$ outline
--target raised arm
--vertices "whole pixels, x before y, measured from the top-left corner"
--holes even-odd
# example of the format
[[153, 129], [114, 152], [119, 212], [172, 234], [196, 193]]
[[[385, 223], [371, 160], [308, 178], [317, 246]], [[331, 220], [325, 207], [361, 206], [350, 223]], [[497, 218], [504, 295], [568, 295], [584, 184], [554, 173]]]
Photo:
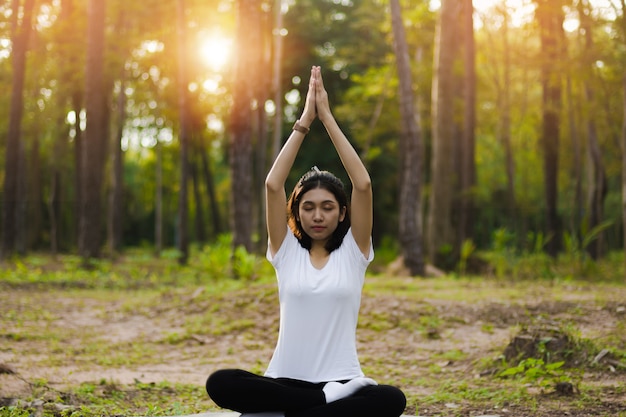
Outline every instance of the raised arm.
[[[275, 255], [286, 236], [287, 228], [285, 183], [305, 136], [304, 132], [297, 130], [293, 130], [273, 164], [266, 178], [265, 184], [266, 192], [266, 217], [270, 254]], [[304, 110], [298, 124], [308, 130], [316, 115], [314, 80], [314, 68], [312, 68]]]
[[324, 87], [320, 67], [313, 67], [313, 75], [315, 86], [315, 100], [317, 115], [324, 125], [348, 175], [352, 184], [351, 209], [350, 213], [352, 232], [361, 252], [367, 257], [370, 252], [371, 238], [373, 219], [373, 197], [370, 177], [368, 172], [357, 153], [338, 125], [330, 109], [327, 92]]

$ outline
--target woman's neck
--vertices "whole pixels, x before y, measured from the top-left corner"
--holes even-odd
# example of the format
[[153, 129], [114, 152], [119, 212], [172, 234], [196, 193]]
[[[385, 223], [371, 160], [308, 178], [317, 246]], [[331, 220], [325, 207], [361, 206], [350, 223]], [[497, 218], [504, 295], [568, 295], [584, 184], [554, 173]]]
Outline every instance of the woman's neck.
[[309, 249], [310, 259], [312, 264], [315, 268], [320, 269], [324, 267], [328, 261], [330, 254], [323, 244], [313, 244], [310, 250]]

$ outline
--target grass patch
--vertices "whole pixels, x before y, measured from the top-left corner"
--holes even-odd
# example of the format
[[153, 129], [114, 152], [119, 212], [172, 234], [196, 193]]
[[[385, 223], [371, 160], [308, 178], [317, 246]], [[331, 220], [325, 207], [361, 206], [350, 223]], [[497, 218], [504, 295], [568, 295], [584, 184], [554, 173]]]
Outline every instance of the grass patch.
[[[141, 376], [133, 383], [99, 379], [64, 384], [28, 376], [30, 369], [64, 369], [65, 375], [97, 370], [144, 370], [172, 364], [172, 369], [208, 372], [216, 368], [235, 366], [263, 374], [277, 338], [279, 308], [272, 267], [261, 257], [238, 253], [239, 270], [230, 268], [224, 241], [210, 248], [195, 249], [187, 267], [176, 264], [174, 253], [158, 259], [143, 251], [130, 251], [114, 261], [96, 261], [86, 270], [78, 257], [35, 255], [5, 263], [0, 271], [0, 289], [8, 295], [0, 307], [0, 352], [16, 364], [17, 376], [1, 375], [0, 386], [27, 385], [15, 403], [0, 403], [0, 416], [178, 415], [218, 409], [204, 392], [201, 375], [194, 384], [160, 380], [146, 384]], [[585, 281], [557, 274], [540, 280], [447, 276], [435, 279], [407, 278], [373, 274], [366, 281], [358, 331], [359, 351], [364, 371], [379, 382], [400, 386], [408, 396], [407, 414], [461, 416], [490, 414], [550, 416], [566, 411], [575, 416], [577, 410], [591, 410], [597, 415], [619, 415], [626, 394], [626, 373], [617, 364], [626, 363], [625, 286], [610, 280]], [[502, 360], [507, 342], [524, 330], [544, 323], [570, 335], [564, 357], [545, 351], [535, 356]], [[556, 396], [554, 386], [559, 382], [571, 382], [579, 392], [570, 396]], [[604, 350], [603, 359], [592, 362]]]
[[119, 415], [128, 415], [128, 410], [132, 408], [134, 416], [165, 416], [200, 413], [211, 407], [203, 387], [183, 384], [174, 384], [166, 381], [156, 384], [147, 384], [138, 382], [131, 386], [121, 385], [112, 381], [102, 380], [98, 383], [86, 383], [76, 387], [71, 393], [54, 392], [46, 389], [45, 384], [37, 388], [40, 394], [33, 397], [45, 398], [39, 401], [30, 401], [26, 400], [15, 406], [7, 406], [0, 408], [0, 415], [14, 417], [30, 416], [37, 413], [48, 416], [69, 416], [95, 417]]

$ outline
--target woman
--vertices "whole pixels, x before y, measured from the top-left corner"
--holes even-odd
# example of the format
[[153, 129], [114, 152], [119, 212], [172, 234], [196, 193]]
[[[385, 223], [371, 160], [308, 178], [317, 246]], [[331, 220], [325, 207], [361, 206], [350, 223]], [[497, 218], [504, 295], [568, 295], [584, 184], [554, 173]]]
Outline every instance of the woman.
[[[371, 239], [372, 223], [372, 193], [370, 177], [360, 158], [339, 127], [331, 112], [319, 67], [312, 67], [304, 111], [275, 161], [266, 179], [268, 246], [267, 256], [277, 272], [280, 303], [280, 327], [277, 345], [264, 377], [243, 370], [229, 369], [215, 372], [207, 379], [207, 392], [217, 405], [243, 413], [279, 417], [399, 417], [406, 405], [405, 395], [397, 388], [379, 384], [363, 375], [357, 355], [355, 336], [362, 289], [366, 269], [373, 258]], [[323, 123], [352, 183], [352, 192], [350, 204], [340, 180], [331, 173], [314, 168], [301, 177], [287, 201], [285, 183], [309, 127], [316, 117]]]

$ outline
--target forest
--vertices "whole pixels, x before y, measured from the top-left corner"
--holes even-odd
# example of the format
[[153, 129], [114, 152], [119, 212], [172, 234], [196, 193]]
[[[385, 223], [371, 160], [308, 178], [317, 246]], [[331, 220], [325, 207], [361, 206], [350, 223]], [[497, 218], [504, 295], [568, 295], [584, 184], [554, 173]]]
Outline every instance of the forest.
[[[375, 197], [374, 245], [399, 255], [412, 275], [424, 275], [426, 263], [447, 271], [480, 263], [470, 261], [478, 251], [504, 247], [518, 254], [542, 252], [552, 258], [575, 251], [594, 261], [624, 250], [626, 107], [626, 6], [624, 0], [193, 0], [127, 2], [118, 0], [14, 0], [0, 3], [0, 148], [1, 254], [4, 258], [36, 252], [77, 254], [86, 260], [114, 256], [134, 247], [147, 248], [157, 254], [175, 247], [179, 263], [187, 262], [190, 250], [229, 236], [232, 248], [263, 254], [266, 241], [262, 197], [264, 176], [302, 109], [309, 67], [320, 64], [337, 118], [371, 172]], [[314, 165], [344, 175], [321, 124], [314, 124], [294, 170], [302, 173]]]
[[[0, 344], [0, 417], [185, 416], [230, 417], [206, 394], [205, 379], [216, 369], [239, 368], [262, 374], [276, 346], [281, 309], [275, 271], [265, 257], [267, 239], [263, 197], [266, 174], [303, 110], [310, 67], [320, 65], [332, 112], [371, 174], [374, 197], [373, 239], [375, 255], [364, 282], [356, 336], [363, 372], [379, 383], [398, 386], [408, 399], [402, 416], [477, 417], [626, 417], [626, 0], [9, 0], [0, 2]], [[350, 184], [323, 124], [317, 119], [304, 139], [286, 190], [312, 167], [331, 171]]]

